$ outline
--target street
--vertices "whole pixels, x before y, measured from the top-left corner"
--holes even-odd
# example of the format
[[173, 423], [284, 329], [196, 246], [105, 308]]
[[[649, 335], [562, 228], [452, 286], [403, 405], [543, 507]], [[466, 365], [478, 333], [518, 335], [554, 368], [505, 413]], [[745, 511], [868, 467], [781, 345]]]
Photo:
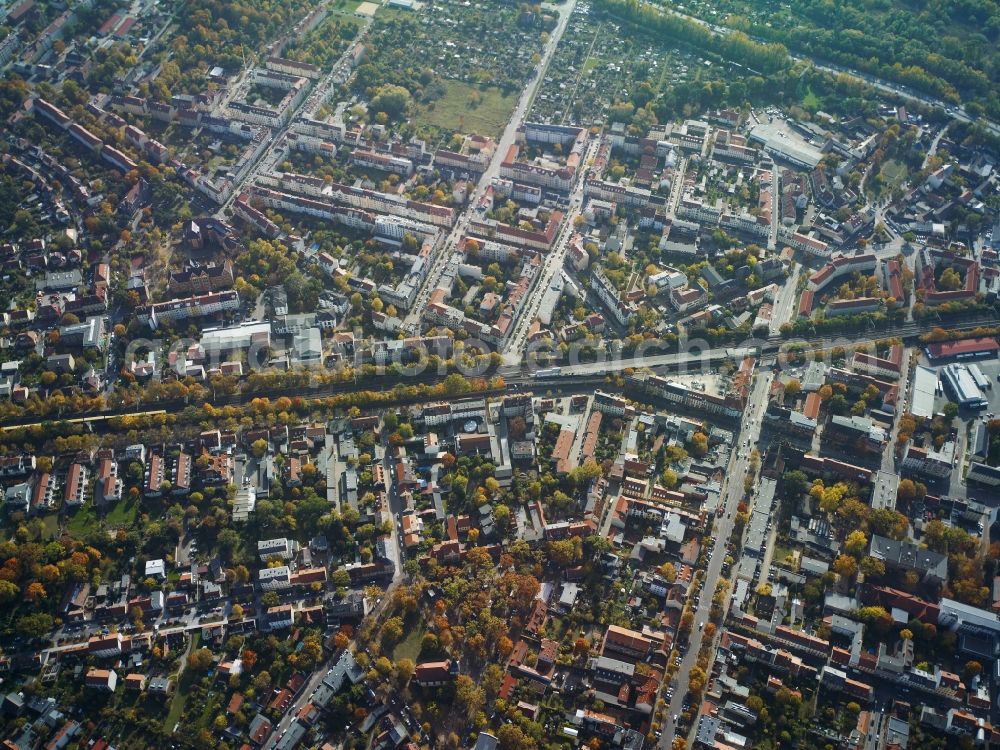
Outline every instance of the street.
[[[687, 677], [696, 665], [703, 638], [703, 631], [699, 625], [708, 621], [714, 593], [720, 577], [724, 560], [728, 553], [726, 546], [734, 527], [737, 507], [744, 496], [744, 478], [750, 469], [750, 452], [759, 440], [763, 416], [773, 375], [772, 371], [759, 369], [747, 405], [742, 429], [731, 455], [723, 487], [722, 513], [718, 516], [712, 537], [712, 546], [699, 602], [695, 610], [694, 622], [687, 649], [673, 683], [674, 692], [667, 709], [668, 716], [660, 742], [661, 748], [669, 748], [676, 734], [672, 717], [680, 714], [687, 690]], [[692, 726], [697, 727], [699, 706], [695, 708]]]

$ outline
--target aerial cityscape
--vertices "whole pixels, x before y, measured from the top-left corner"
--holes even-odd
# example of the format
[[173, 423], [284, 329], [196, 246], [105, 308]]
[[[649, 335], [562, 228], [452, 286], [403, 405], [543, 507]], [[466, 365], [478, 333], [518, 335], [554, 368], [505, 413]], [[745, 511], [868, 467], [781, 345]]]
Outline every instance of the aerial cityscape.
[[997, 0], [564, 0], [539, 4], [466, 0], [0, 0], [0, 750], [694, 750], [967, 750], [1000, 746], [1000, 5]]

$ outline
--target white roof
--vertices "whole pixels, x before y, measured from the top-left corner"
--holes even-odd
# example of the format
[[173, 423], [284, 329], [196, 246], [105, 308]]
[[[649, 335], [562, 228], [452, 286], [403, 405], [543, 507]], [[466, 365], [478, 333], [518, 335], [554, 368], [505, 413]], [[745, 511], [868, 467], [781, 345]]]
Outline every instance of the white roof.
[[145, 576], [165, 576], [165, 563], [163, 559], [157, 559], [155, 560], [148, 560], [145, 564]]

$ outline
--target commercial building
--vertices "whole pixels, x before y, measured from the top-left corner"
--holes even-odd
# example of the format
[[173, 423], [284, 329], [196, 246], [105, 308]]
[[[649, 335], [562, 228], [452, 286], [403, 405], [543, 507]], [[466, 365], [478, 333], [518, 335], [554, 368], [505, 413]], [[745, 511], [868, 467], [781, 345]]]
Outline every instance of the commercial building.
[[1000, 346], [995, 338], [984, 337], [962, 340], [929, 344], [926, 348], [926, 352], [931, 362], [941, 362], [953, 359], [965, 359], [996, 356], [997, 352], [1000, 351]]
[[981, 409], [987, 407], [987, 402], [976, 384], [967, 368], [963, 365], [957, 364], [950, 364], [941, 369], [941, 380], [947, 391], [949, 396], [960, 408], [969, 409]]
[[203, 333], [200, 344], [206, 356], [242, 351], [255, 347], [259, 349], [267, 349], [270, 345], [271, 323], [253, 323], [237, 326], [207, 330]]
[[921, 366], [916, 366], [914, 374], [910, 411], [915, 417], [930, 418], [934, 413], [934, 405], [938, 382], [938, 375], [935, 370]]

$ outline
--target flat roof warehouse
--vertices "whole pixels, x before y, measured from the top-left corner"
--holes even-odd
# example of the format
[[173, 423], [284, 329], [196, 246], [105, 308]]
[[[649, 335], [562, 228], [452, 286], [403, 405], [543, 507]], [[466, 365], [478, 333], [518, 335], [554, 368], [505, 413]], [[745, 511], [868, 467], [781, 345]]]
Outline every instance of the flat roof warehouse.
[[915, 371], [911, 407], [911, 411], [916, 417], [931, 418], [934, 413], [934, 404], [938, 381], [938, 376], [934, 369], [921, 366], [917, 366]]

